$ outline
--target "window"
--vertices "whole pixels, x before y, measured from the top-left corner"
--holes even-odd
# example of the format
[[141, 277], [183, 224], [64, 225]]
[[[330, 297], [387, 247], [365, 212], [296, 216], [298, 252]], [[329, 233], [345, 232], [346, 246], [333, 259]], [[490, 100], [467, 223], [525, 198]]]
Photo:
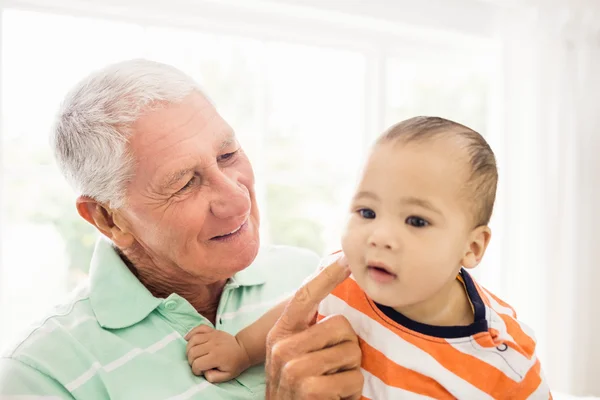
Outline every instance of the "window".
[[419, 115], [439, 116], [457, 121], [485, 135], [487, 131], [487, 125], [491, 77], [488, 57], [476, 57], [465, 54], [448, 54], [444, 51], [431, 54], [420, 54], [389, 57], [386, 66], [386, 126], [404, 119]]
[[85, 277], [96, 235], [95, 231], [77, 215], [74, 205], [74, 195], [58, 171], [49, 148], [48, 139], [54, 115], [64, 95], [73, 83], [99, 65], [135, 55], [140, 46], [143, 31], [141, 27], [130, 24], [11, 10], [4, 10], [2, 16], [2, 218], [2, 254], [0, 270], [0, 316], [3, 328], [0, 332], [0, 344], [42, 312], [50, 304], [56, 302]]
[[[173, 64], [197, 79], [216, 103], [224, 117], [234, 128], [253, 163], [257, 178], [257, 191], [261, 209], [263, 242], [301, 246], [323, 254], [338, 248], [349, 199], [367, 144], [378, 132], [369, 131], [375, 118], [378, 126], [386, 126], [415, 114], [436, 114], [461, 121], [483, 131], [487, 121], [490, 76], [486, 65], [473, 61], [466, 70], [463, 63], [451, 63], [450, 58], [428, 48], [417, 54], [403, 55], [403, 49], [362, 51], [353, 46], [323, 46], [294, 41], [276, 40], [276, 36], [246, 36], [82, 17], [66, 16], [5, 8], [2, 15], [2, 217], [0, 279], [0, 348], [13, 335], [85, 278], [97, 232], [77, 215], [74, 205], [75, 196], [58, 171], [48, 145], [48, 136], [54, 115], [66, 91], [76, 82], [95, 68], [126, 58], [145, 57]], [[383, 63], [385, 73], [375, 80], [371, 77], [373, 57]], [[383, 111], [373, 115], [369, 111], [375, 99]]]
[[339, 239], [354, 179], [355, 172], [363, 152], [364, 120], [364, 56], [353, 52], [278, 43], [268, 45], [268, 57], [265, 71], [267, 75], [266, 128], [262, 151], [265, 161], [263, 173], [266, 180], [266, 211], [268, 216], [269, 236], [273, 242], [307, 247], [320, 254], [340, 248]]

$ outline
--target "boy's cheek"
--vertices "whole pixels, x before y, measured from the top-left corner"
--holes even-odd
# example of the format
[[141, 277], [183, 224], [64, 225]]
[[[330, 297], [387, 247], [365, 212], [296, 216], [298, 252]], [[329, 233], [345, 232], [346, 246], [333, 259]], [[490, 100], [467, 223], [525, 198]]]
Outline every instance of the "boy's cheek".
[[361, 226], [353, 221], [351, 218], [347, 223], [342, 232], [342, 246], [347, 245], [355, 245], [359, 242], [361, 237], [367, 236], [367, 230], [365, 226]]

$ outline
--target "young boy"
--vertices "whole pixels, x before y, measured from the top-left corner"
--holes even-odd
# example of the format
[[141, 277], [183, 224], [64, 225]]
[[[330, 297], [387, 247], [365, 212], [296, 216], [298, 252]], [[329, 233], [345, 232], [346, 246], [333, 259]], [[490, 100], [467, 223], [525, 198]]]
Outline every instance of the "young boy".
[[[374, 399], [429, 398], [442, 399], [552, 399], [535, 353], [535, 341], [529, 329], [517, 320], [513, 309], [477, 284], [467, 271], [479, 265], [490, 240], [491, 232], [488, 226], [495, 200], [497, 172], [494, 154], [482, 136], [467, 127], [445, 119], [432, 117], [416, 117], [393, 126], [378, 139], [365, 166], [351, 205], [351, 212], [342, 241], [342, 248], [353, 275], [336, 288], [319, 306], [318, 320], [334, 314], [342, 314], [349, 320], [358, 335], [363, 357], [361, 367], [365, 379], [363, 397]], [[234, 378], [247, 368], [264, 361], [265, 337], [286, 305], [282, 303], [235, 336], [206, 327], [197, 328], [188, 334], [188, 359], [194, 372], [215, 383]], [[338, 261], [342, 253], [331, 255], [324, 265]]]

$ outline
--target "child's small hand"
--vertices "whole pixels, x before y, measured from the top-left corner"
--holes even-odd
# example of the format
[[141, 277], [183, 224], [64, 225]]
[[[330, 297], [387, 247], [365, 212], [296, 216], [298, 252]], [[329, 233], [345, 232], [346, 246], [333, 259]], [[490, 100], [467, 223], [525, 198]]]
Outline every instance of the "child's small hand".
[[185, 337], [188, 342], [186, 349], [187, 358], [194, 374], [198, 376], [204, 375], [205, 379], [212, 383], [224, 382], [233, 379], [241, 374], [245, 370], [251, 366], [250, 360], [246, 351], [243, 346], [235, 337], [228, 333], [214, 329], [206, 325], [200, 325], [189, 332]]

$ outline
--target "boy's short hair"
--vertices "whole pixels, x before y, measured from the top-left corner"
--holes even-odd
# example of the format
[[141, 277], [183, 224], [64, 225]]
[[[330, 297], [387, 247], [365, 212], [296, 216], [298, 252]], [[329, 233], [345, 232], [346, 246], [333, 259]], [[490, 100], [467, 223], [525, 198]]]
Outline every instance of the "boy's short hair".
[[477, 226], [488, 225], [493, 211], [496, 194], [498, 175], [495, 157], [493, 152], [486, 140], [477, 132], [463, 125], [450, 120], [438, 117], [419, 116], [401, 122], [392, 126], [379, 137], [376, 144], [380, 144], [391, 141], [400, 141], [404, 143], [423, 142], [444, 136], [453, 135], [462, 141], [468, 157], [471, 172], [465, 187], [474, 204], [474, 210], [473, 217]]

